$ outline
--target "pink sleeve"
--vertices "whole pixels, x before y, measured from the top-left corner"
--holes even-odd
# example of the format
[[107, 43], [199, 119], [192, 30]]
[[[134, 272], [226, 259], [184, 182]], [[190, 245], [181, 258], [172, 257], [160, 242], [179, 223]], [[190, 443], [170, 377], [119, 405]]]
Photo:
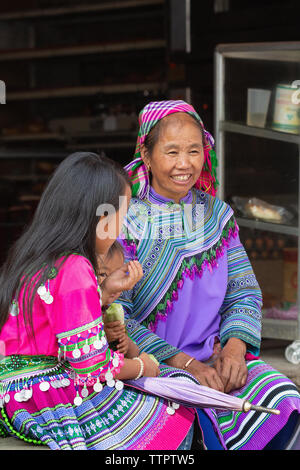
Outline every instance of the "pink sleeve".
[[119, 372], [124, 362], [124, 355], [109, 349], [103, 326], [101, 311], [100, 296], [98, 285], [92, 266], [86, 258], [77, 255], [71, 255], [59, 271], [55, 292], [55, 298], [53, 306], [54, 312], [54, 327], [59, 347], [59, 357], [67, 360], [76, 374], [77, 383], [91, 385], [97, 381], [110, 381]]

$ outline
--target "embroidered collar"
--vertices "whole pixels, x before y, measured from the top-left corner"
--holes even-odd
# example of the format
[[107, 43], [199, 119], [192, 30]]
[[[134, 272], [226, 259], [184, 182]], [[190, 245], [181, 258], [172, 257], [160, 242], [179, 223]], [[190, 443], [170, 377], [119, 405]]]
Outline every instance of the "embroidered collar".
[[[161, 205], [162, 204], [166, 204], [169, 206], [178, 203], [175, 203], [173, 199], [167, 198], [166, 197], [159, 194], [154, 190], [152, 186], [150, 188], [149, 194], [149, 198], [148, 198], [150, 203]], [[180, 200], [180, 205], [190, 203], [192, 203], [193, 199], [192, 191], [190, 190], [185, 197]]]

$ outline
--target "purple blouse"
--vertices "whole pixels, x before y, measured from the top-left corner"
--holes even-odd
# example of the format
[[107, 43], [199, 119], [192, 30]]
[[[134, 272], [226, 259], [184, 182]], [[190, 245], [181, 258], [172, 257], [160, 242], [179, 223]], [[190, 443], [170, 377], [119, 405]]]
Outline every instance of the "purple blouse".
[[[183, 286], [179, 293], [177, 301], [173, 302], [173, 308], [167, 317], [158, 321], [155, 333], [161, 338], [170, 344], [201, 361], [207, 360], [213, 353], [213, 349], [216, 337], [219, 340], [220, 320], [219, 310], [223, 302], [227, 287], [227, 279], [228, 275], [227, 262], [227, 256], [223, 256], [218, 261], [218, 268], [211, 271], [205, 269], [201, 278], [195, 277], [192, 281], [189, 277], [185, 277]], [[149, 195], [149, 201], [155, 204], [160, 205], [168, 203], [173, 201], [162, 196], [157, 193], [151, 187]], [[188, 203], [192, 202], [192, 194], [191, 191], [181, 201]], [[238, 243], [235, 239], [230, 243]]]

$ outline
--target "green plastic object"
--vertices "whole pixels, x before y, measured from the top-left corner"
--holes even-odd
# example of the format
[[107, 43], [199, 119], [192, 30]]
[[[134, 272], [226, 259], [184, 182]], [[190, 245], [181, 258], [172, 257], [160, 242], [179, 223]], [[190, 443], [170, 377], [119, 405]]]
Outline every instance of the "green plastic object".
[[158, 365], [159, 365], [159, 362], [158, 361], [153, 354], [148, 354], [149, 357]]
[[120, 321], [122, 325], [123, 323], [124, 325], [124, 310], [122, 305], [117, 303], [112, 303], [108, 308], [105, 313], [104, 318], [104, 323], [114, 322], [115, 321]]

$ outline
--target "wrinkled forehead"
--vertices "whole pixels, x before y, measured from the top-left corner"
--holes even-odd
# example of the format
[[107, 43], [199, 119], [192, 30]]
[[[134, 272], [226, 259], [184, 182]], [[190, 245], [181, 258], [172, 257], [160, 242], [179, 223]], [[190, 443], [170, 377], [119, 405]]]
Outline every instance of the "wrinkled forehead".
[[153, 135], [154, 141], [156, 142], [167, 139], [167, 140], [176, 138], [176, 139], [180, 138], [183, 134], [188, 135], [193, 139], [199, 140], [203, 143], [203, 130], [201, 124], [194, 118], [188, 114], [183, 112], [179, 112], [163, 117], [159, 122], [152, 130], [151, 135]]
[[163, 129], [164, 127], [171, 126], [181, 127], [186, 126], [195, 126], [199, 129], [201, 129], [201, 125], [199, 121], [198, 121], [193, 117], [189, 114], [185, 112], [175, 112], [177, 113], [170, 114], [164, 117], [159, 121], [160, 123], [160, 128]]

